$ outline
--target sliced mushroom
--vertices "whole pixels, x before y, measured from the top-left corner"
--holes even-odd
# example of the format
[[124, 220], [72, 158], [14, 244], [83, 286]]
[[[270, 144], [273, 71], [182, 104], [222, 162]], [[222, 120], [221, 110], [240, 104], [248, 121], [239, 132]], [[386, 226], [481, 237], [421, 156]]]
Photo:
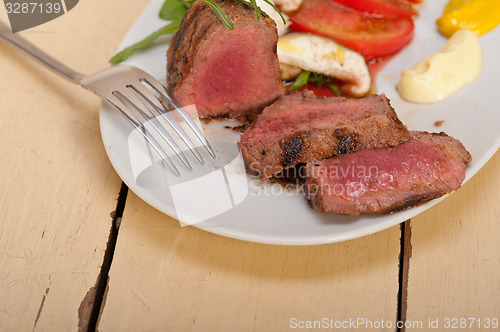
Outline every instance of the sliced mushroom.
[[337, 42], [329, 38], [317, 35], [306, 33], [290, 33], [280, 37], [277, 48], [278, 56], [280, 63], [301, 68], [301, 69], [322, 74], [327, 76], [334, 77], [346, 82], [341, 88], [342, 92], [357, 97], [369, 93], [371, 86], [371, 78], [369, 70], [362, 55], [354, 51], [343, 46]]
[[301, 68], [289, 65], [284, 63], [279, 63], [280, 69], [280, 76], [281, 80], [288, 81], [290, 81], [294, 79], [303, 71]]

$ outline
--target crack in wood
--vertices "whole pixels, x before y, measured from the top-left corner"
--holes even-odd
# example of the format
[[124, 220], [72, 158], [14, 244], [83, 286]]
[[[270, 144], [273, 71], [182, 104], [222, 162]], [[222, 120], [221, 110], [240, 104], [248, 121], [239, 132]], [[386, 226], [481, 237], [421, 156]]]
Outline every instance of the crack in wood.
[[78, 312], [78, 331], [88, 331], [91, 314], [93, 307], [96, 294], [96, 287], [94, 286], [89, 289], [79, 307]]
[[79, 332], [96, 332], [99, 319], [105, 302], [109, 281], [109, 273], [113, 259], [114, 253], [116, 246], [118, 235], [119, 226], [122, 218], [128, 191], [128, 187], [123, 182], [118, 196], [116, 210], [111, 212], [112, 222], [104, 255], [103, 263], [95, 284], [87, 293], [80, 305], [78, 312], [79, 323], [78, 324]]
[[50, 287], [46, 288], [46, 289], [41, 301], [37, 314], [34, 324], [33, 328], [33, 332], [35, 330], [37, 323], [41, 315], [41, 314], [45, 301], [50, 289]]
[[400, 245], [399, 266], [399, 273], [398, 280], [399, 286], [398, 293], [397, 322], [401, 322], [403, 327], [397, 327], [395, 331], [401, 332], [405, 332], [404, 322], [406, 322], [407, 304], [408, 280], [409, 275], [410, 259], [412, 254], [411, 235], [411, 220], [407, 220], [400, 225], [401, 235]]

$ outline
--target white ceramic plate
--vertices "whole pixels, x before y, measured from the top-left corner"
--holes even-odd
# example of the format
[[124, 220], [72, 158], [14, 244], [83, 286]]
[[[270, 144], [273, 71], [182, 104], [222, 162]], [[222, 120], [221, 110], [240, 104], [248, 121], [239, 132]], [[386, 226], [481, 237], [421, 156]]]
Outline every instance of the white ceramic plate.
[[[401, 70], [412, 67], [423, 57], [440, 49], [447, 40], [439, 34], [434, 22], [440, 15], [447, 0], [424, 1], [419, 17], [415, 22], [416, 27], [414, 40], [386, 66], [376, 79], [378, 93], [385, 93], [390, 99], [400, 118], [410, 130], [443, 131], [461, 140], [474, 157], [467, 169], [466, 180], [470, 179], [491, 157], [500, 145], [500, 113], [496, 93], [500, 68], [500, 63], [497, 57], [500, 52], [500, 28], [479, 37], [483, 53], [484, 62], [480, 78], [445, 101], [430, 105], [418, 105], [405, 102], [400, 99], [395, 89]], [[248, 181], [248, 191], [241, 197], [231, 199], [232, 208], [213, 217], [193, 224], [201, 229], [226, 236], [251, 241], [275, 244], [304, 245], [336, 242], [363, 236], [391, 227], [424, 211], [443, 199], [434, 200], [424, 205], [389, 215], [353, 217], [334, 215], [323, 215], [309, 208], [301, 194], [293, 191], [281, 191], [275, 186], [267, 186], [243, 175], [243, 179]], [[119, 175], [134, 193], [150, 205], [168, 215], [181, 220], [187, 220], [191, 217], [184, 215], [192, 210], [194, 220], [200, 218], [195, 196], [205, 197], [209, 200], [228, 199], [218, 197], [217, 191], [210, 187], [192, 186], [193, 199], [185, 195], [182, 202], [191, 207], [180, 217], [172, 198], [170, 177], [165, 175], [166, 170], [158, 163], [138, 177], [136, 168], [144, 156], [136, 155], [130, 148], [131, 126], [119, 115], [104, 104], [99, 112], [103, 141], [110, 160]], [[165, 83], [167, 40], [162, 40], [151, 47], [132, 56], [126, 63], [138, 66]], [[137, 41], [165, 24], [157, 15], [163, 0], [154, 0], [139, 17], [123, 40], [120, 49]], [[225, 123], [213, 122], [203, 127], [214, 141], [236, 142], [239, 134], [224, 128]], [[224, 144], [215, 144], [218, 153], [234, 155], [234, 145], [228, 149]], [[442, 121], [442, 126], [436, 127], [436, 121]]]

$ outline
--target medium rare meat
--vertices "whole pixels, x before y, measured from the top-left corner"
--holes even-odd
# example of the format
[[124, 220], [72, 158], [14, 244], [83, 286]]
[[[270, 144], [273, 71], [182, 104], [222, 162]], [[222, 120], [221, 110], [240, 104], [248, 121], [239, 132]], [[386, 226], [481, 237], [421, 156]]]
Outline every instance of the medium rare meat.
[[439, 148], [444, 151], [450, 156], [454, 159], [461, 161], [466, 165], [471, 162], [472, 158], [469, 152], [468, 152], [460, 141], [450, 136], [443, 132], [439, 133], [430, 133], [426, 132], [412, 131], [411, 134], [413, 138], [417, 140]]
[[328, 158], [364, 149], [395, 146], [410, 139], [410, 133], [397, 117], [385, 95], [371, 95], [357, 99], [335, 98], [309, 98], [299, 93], [280, 97], [276, 102], [266, 108], [254, 124], [243, 133], [239, 145], [248, 170], [263, 179], [272, 177], [285, 169], [299, 164]]
[[456, 190], [460, 187], [465, 177], [465, 165], [471, 161], [470, 154], [459, 141], [443, 133], [437, 134], [432, 134], [425, 132], [413, 132], [413, 140], [392, 148], [363, 150], [358, 152], [311, 163], [306, 166], [306, 197], [311, 207], [318, 209], [324, 213], [333, 213], [353, 215], [376, 213], [387, 213], [418, 205]]
[[184, 106], [195, 104], [201, 117], [235, 116], [260, 113], [264, 108], [285, 92], [280, 78], [279, 63], [276, 50], [278, 37], [275, 22], [270, 18], [266, 18], [260, 15], [260, 21], [256, 18], [254, 9], [237, 1], [227, 0], [215, 0], [227, 14], [234, 26], [234, 30], [228, 30], [219, 20], [214, 12], [203, 1], [197, 0], [187, 11], [183, 18], [178, 31], [171, 40], [167, 54], [167, 90]]

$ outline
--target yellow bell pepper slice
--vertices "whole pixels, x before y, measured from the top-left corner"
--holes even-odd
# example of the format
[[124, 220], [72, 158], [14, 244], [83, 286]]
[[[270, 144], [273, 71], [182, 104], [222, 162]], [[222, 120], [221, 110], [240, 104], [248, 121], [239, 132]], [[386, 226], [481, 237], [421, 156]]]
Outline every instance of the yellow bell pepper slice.
[[437, 20], [436, 22], [442, 34], [448, 38], [452, 36], [457, 31], [463, 29], [469, 29], [476, 33], [476, 35], [481, 35], [495, 28], [500, 22], [500, 1], [496, 0], [451, 0], [445, 7], [442, 17]]

